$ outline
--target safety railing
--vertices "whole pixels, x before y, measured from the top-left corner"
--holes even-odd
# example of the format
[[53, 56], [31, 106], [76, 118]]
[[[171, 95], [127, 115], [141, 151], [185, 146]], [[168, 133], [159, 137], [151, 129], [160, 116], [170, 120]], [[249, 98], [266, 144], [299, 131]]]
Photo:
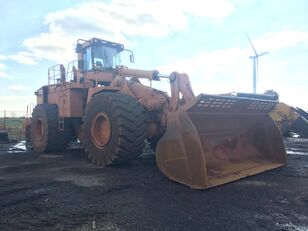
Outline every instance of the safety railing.
[[76, 82], [77, 80], [77, 70], [78, 60], [74, 60], [70, 62], [69, 62], [66, 70], [63, 64], [57, 64], [53, 66], [48, 69], [48, 85], [61, 84], [62, 84], [68, 81], [71, 82]]
[[59, 84], [66, 82], [65, 70], [65, 66], [64, 68], [63, 64], [57, 64], [49, 68], [48, 69], [48, 85]]

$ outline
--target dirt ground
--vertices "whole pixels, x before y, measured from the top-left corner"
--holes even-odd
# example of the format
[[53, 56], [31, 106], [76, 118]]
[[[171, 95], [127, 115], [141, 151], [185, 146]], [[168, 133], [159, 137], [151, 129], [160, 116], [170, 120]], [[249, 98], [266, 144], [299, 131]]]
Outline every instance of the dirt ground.
[[286, 143], [288, 152], [288, 166], [264, 173], [225, 185], [207, 190], [200, 191], [194, 190], [170, 181], [161, 174], [156, 166], [153, 158], [138, 159], [129, 165], [102, 168], [95, 166], [88, 161], [82, 150], [75, 150], [49, 155], [22, 151], [20, 144], [15, 146], [0, 145], [0, 231], [33, 230], [77, 231], [92, 230], [265, 230], [274, 230], [301, 231], [308, 230], [308, 140], [298, 139], [287, 139]]

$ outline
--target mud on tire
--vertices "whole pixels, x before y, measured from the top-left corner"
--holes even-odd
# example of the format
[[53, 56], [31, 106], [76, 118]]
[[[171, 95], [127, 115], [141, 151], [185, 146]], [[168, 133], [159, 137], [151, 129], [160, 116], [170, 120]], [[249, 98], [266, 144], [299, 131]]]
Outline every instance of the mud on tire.
[[94, 96], [93, 97], [87, 106], [84, 118], [84, 141], [88, 155], [88, 158], [94, 163], [102, 166], [126, 162], [130, 161], [140, 155], [145, 144], [146, 131], [147, 127], [145, 110], [135, 98], [121, 93], [109, 93], [101, 93]]
[[70, 139], [70, 133], [65, 130], [60, 132], [58, 125], [58, 108], [56, 104], [38, 104], [34, 109], [32, 114], [31, 129], [31, 139], [34, 151], [39, 152], [51, 152], [63, 150], [66, 146]]

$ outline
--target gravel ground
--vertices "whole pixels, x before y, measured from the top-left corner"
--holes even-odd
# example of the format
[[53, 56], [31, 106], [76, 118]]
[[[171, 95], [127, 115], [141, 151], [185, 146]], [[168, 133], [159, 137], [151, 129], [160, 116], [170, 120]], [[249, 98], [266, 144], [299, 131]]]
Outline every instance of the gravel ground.
[[22, 151], [22, 145], [13, 146], [0, 145], [0, 231], [35, 230], [40, 231], [47, 230], [64, 231], [105, 230], [271, 230], [303, 231], [308, 229], [308, 140], [298, 139], [286, 139], [288, 154], [288, 166], [264, 173], [208, 190], [196, 191], [170, 181], [160, 173], [153, 158], [139, 159], [128, 165], [102, 168], [92, 165], [86, 158], [82, 150], [74, 150], [50, 155], [44, 154], [39, 155], [34, 153]]

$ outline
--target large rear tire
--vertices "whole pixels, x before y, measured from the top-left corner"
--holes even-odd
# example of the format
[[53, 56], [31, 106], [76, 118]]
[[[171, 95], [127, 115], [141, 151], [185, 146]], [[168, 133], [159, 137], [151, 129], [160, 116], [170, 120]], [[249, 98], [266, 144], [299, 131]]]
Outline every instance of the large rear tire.
[[35, 107], [32, 114], [31, 127], [31, 139], [33, 146], [34, 152], [52, 152], [64, 150], [70, 139], [70, 133], [66, 131], [60, 131], [58, 125], [59, 127], [58, 114], [58, 108], [56, 104], [40, 104]]
[[84, 142], [86, 147], [86, 151], [90, 160], [97, 165], [103, 166], [127, 162], [139, 156], [142, 152], [145, 142], [147, 126], [145, 109], [139, 104], [135, 98], [121, 93], [106, 92], [93, 96], [93, 97], [87, 106], [84, 119]]

